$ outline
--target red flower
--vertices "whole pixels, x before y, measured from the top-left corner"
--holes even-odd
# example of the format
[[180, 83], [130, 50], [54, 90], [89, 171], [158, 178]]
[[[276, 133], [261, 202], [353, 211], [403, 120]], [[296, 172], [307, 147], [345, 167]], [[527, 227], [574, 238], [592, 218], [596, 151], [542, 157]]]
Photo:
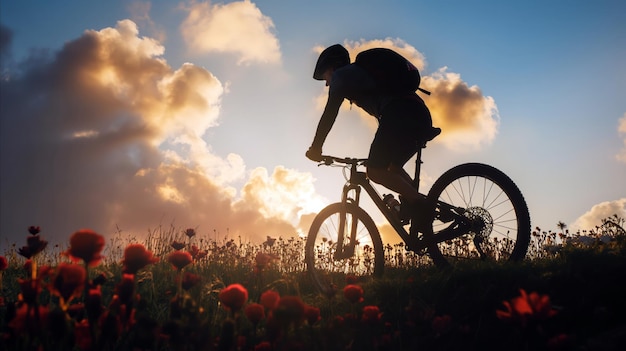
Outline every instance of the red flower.
[[0, 256], [0, 271], [3, 271], [7, 269], [8, 267], [8, 263], [7, 259], [3, 256]]
[[363, 296], [364, 292], [361, 286], [355, 284], [345, 285], [343, 292], [345, 297], [349, 302], [353, 303], [362, 302], [363, 300]]
[[265, 318], [265, 310], [264, 306], [258, 303], [253, 303], [248, 305], [247, 305], [244, 312], [247, 318], [255, 325]]
[[82, 259], [84, 262], [90, 266], [96, 266], [102, 259], [101, 252], [105, 244], [105, 240], [103, 236], [89, 229], [82, 229], [72, 234], [70, 238], [70, 248], [64, 253], [67, 255], [74, 261], [78, 261]]
[[197, 261], [207, 256], [208, 252], [205, 250], [200, 250], [196, 245], [192, 245], [189, 251], [193, 259]]
[[240, 284], [231, 284], [220, 291], [219, 298], [223, 305], [228, 309], [232, 311], [239, 311], [248, 300], [248, 291]]
[[280, 295], [276, 291], [270, 290], [268, 290], [261, 294], [260, 300], [260, 304], [264, 306], [267, 310], [271, 311], [275, 309], [278, 305], [280, 299]]
[[192, 263], [192, 257], [190, 253], [189, 252], [181, 251], [174, 251], [168, 255], [168, 262], [170, 262], [174, 267], [180, 271], [181, 270], [188, 265]]
[[118, 300], [121, 304], [126, 305], [131, 305], [133, 300], [134, 291], [135, 285], [134, 280], [135, 276], [132, 274], [122, 274], [122, 278], [118, 284], [117, 284], [115, 289]]
[[39, 235], [32, 235], [27, 238], [27, 245], [22, 247], [18, 249], [18, 253], [25, 258], [29, 259], [36, 255], [45, 249], [48, 243], [46, 240], [41, 239]]
[[189, 229], [186, 229], [185, 234], [187, 237], [191, 238], [195, 236], [196, 234], [196, 233], [195, 229], [191, 228], [187, 228]]
[[92, 346], [93, 342], [90, 331], [89, 321], [86, 319], [84, 319], [80, 322], [75, 322], [74, 327], [74, 333], [75, 343], [80, 350], [90, 350]]
[[132, 274], [136, 274], [139, 270], [150, 264], [152, 264], [158, 261], [158, 258], [154, 257], [151, 251], [146, 250], [144, 246], [140, 244], [131, 244], [126, 247], [124, 254], [124, 258], [122, 262], [124, 266], [124, 273]]
[[183, 290], [188, 290], [197, 285], [201, 280], [201, 279], [200, 275], [194, 274], [189, 272], [185, 272], [183, 276], [182, 283], [181, 282]]
[[433, 320], [431, 324], [432, 327], [435, 332], [436, 333], [441, 335], [447, 332], [451, 329], [452, 325], [452, 317], [448, 315], [444, 315], [442, 316], [436, 316]]
[[366, 323], [376, 323], [381, 320], [380, 319], [382, 315], [378, 306], [372, 305], [368, 305], [370, 306], [364, 306], [363, 308], [362, 321]]
[[263, 341], [255, 346], [254, 351], [270, 351], [273, 349], [271, 343], [267, 341]]
[[39, 294], [41, 291], [41, 287], [38, 279], [33, 280], [31, 279], [17, 279], [20, 286], [21, 292], [21, 299], [28, 305], [34, 305], [37, 301]]
[[51, 293], [61, 297], [64, 303], [68, 303], [75, 297], [79, 297], [85, 285], [86, 275], [85, 267], [78, 265], [65, 263], [63, 262], [58, 265], [55, 277], [53, 278], [51, 286]]
[[277, 307], [274, 313], [276, 320], [283, 326], [287, 326], [291, 324], [299, 325], [300, 323], [304, 321], [305, 313], [305, 305], [301, 298], [297, 296], [285, 296], [281, 297]]
[[218, 297], [222, 304], [228, 309], [234, 312], [240, 310], [248, 300], [248, 292], [246, 288], [239, 284], [231, 284], [220, 292]]
[[180, 250], [184, 248], [185, 246], [185, 244], [177, 241], [173, 241], [171, 244], [172, 247], [176, 250]]
[[314, 325], [317, 322], [321, 319], [320, 313], [320, 309], [309, 305], [307, 305], [304, 312], [305, 318], [310, 326]]
[[524, 328], [529, 320], [544, 320], [555, 315], [557, 312], [551, 306], [549, 295], [540, 295], [535, 292], [528, 294], [524, 289], [520, 289], [520, 296], [514, 298], [509, 301], [503, 301], [506, 310], [496, 310], [496, 315], [499, 319], [519, 323]]

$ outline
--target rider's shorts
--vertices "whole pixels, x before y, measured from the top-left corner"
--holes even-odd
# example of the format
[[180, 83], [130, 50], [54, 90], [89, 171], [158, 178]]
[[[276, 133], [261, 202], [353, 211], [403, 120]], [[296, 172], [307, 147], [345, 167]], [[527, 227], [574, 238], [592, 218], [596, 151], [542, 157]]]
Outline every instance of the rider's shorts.
[[402, 98], [397, 99], [391, 102], [384, 108], [379, 121], [379, 126], [371, 145], [367, 163], [368, 167], [377, 168], [386, 168], [391, 164], [402, 167], [416, 152], [418, 143], [425, 140], [424, 133], [432, 128], [432, 121], [430, 113], [427, 107], [419, 97], [415, 96], [414, 97]]

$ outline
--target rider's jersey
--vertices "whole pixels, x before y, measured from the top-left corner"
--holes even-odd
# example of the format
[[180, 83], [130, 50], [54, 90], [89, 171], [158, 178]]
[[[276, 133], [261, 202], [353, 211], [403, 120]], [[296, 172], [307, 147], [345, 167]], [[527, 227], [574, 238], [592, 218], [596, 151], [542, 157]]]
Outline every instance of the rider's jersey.
[[383, 107], [390, 101], [390, 97], [381, 96], [376, 90], [377, 86], [374, 80], [366, 70], [354, 64], [349, 64], [334, 71], [329, 86], [328, 98], [325, 109], [320, 119], [317, 131], [312, 146], [321, 147], [337, 116], [340, 107], [344, 99], [347, 99], [361, 108], [374, 117], [379, 118]]

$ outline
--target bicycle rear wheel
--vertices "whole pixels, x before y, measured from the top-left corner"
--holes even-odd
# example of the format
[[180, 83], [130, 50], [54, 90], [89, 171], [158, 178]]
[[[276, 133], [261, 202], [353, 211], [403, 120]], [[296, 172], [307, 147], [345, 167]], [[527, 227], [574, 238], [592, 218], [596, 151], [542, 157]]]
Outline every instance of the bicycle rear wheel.
[[[471, 224], [464, 235], [438, 244], [433, 255], [440, 258], [443, 256], [449, 262], [458, 259], [483, 259], [499, 261], [509, 260], [514, 261], [522, 260], [526, 254], [530, 239], [530, 216], [526, 202], [519, 188], [506, 174], [491, 166], [478, 163], [469, 163], [453, 167], [436, 180], [428, 194], [429, 201], [440, 201], [463, 209], [462, 215], [466, 217]], [[444, 222], [437, 216], [433, 223], [434, 236], [455, 222]]]
[[[384, 256], [383, 247], [379, 232], [371, 217], [360, 207], [349, 203], [345, 205], [345, 225], [342, 233], [343, 243], [340, 248], [339, 241], [339, 229], [343, 203], [334, 203], [323, 209], [315, 218], [309, 231], [305, 248], [305, 258], [310, 276], [318, 290], [325, 294], [333, 293], [335, 285], [344, 284], [346, 275], [351, 274], [357, 276], [380, 276], [384, 268]], [[354, 242], [350, 233], [354, 228]]]

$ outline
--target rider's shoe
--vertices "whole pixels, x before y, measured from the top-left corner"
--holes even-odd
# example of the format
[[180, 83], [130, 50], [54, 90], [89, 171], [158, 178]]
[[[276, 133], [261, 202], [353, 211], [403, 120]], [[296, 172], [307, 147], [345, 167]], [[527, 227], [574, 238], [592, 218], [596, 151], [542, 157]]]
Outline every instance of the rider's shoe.
[[408, 223], [410, 219], [411, 225], [410, 233], [415, 234], [418, 232], [423, 232], [427, 229], [430, 224], [426, 215], [425, 199], [421, 199], [414, 203], [409, 203], [400, 196], [401, 203], [400, 208], [399, 214], [399, 218], [407, 223]]

